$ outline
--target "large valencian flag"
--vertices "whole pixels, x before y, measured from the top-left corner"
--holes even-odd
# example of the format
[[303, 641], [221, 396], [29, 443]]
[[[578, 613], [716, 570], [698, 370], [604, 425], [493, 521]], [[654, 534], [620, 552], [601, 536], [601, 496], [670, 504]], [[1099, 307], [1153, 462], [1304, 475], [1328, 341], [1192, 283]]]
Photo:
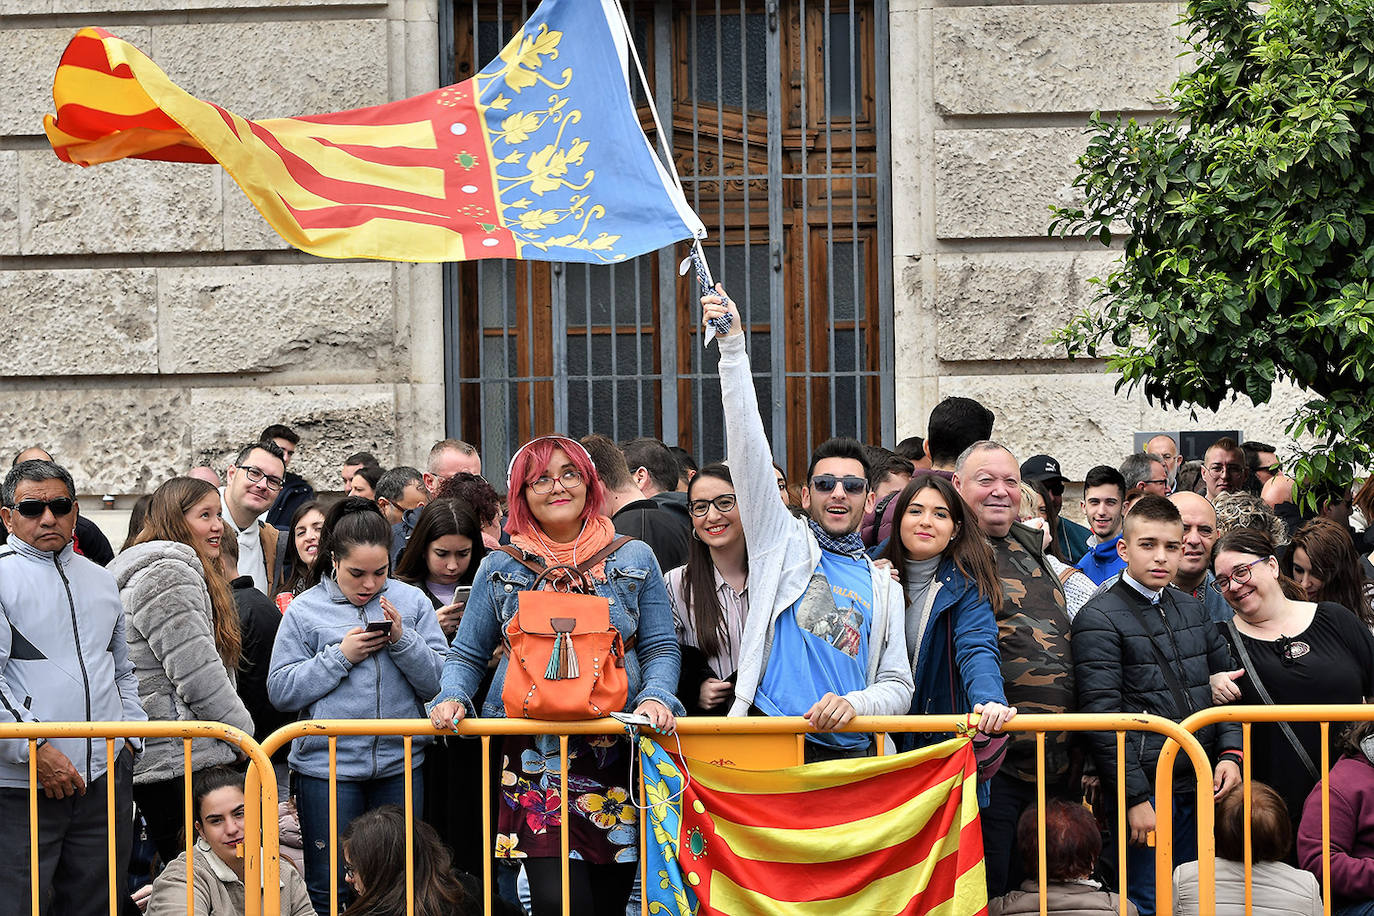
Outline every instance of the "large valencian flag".
[[414, 261], [451, 261], [490, 257], [613, 263], [706, 233], [702, 224], [648, 145], [630, 94], [624, 21], [616, 0], [546, 0], [494, 60], [471, 80], [390, 104], [335, 113], [253, 121], [189, 95], [138, 49], [101, 29], [83, 28], [65, 50], [53, 84], [57, 115], [44, 118], [48, 139], [59, 158], [82, 165], [134, 158], [222, 164], [274, 229], [293, 246], [316, 255]]
[[650, 913], [678, 916], [767, 913], [794, 916], [857, 914], [868, 916], [978, 916], [988, 911], [976, 788], [976, 765], [970, 741], [960, 738], [904, 754], [861, 760], [843, 760], [763, 772], [729, 769], [694, 760], [687, 761], [688, 779], [683, 777], [683, 761], [645, 737], [640, 742], [650, 828], [644, 892]]

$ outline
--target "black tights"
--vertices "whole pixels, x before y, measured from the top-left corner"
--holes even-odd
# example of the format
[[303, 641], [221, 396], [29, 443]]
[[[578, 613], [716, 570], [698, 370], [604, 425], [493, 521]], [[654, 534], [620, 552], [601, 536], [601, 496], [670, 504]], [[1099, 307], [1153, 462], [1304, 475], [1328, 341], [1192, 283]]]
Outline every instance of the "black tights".
[[[637, 863], [592, 864], [579, 860], [570, 860], [570, 916], [601, 916], [625, 913], [637, 868]], [[523, 859], [530, 887], [532, 916], [558, 916], [562, 913], [561, 880], [561, 859], [549, 857]]]

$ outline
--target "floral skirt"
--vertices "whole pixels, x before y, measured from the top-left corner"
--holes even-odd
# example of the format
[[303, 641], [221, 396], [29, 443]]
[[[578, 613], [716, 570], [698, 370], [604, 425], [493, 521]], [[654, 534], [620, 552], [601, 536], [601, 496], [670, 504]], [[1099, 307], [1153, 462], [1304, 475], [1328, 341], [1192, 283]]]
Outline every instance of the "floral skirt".
[[[569, 741], [568, 798], [573, 817], [569, 823], [570, 857], [596, 864], [638, 861], [638, 812], [634, 805], [633, 786], [637, 777], [628, 739], [623, 736], [572, 736]], [[562, 820], [558, 739], [554, 737], [511, 736], [504, 740], [495, 856], [499, 858], [560, 857]]]

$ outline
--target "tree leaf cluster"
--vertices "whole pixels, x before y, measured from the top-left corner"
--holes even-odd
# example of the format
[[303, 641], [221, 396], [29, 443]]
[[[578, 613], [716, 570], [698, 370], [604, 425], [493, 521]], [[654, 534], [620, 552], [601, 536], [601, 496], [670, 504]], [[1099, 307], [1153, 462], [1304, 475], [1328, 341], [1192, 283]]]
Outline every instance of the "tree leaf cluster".
[[1075, 184], [1084, 204], [1055, 208], [1050, 233], [1112, 243], [1115, 229], [1124, 229], [1123, 255], [1115, 270], [1098, 283], [1097, 301], [1053, 337], [1073, 356], [1104, 357], [1124, 388], [1141, 389], [1152, 403], [1213, 408], [1242, 394], [1258, 405], [1270, 400], [1276, 381], [1293, 381], [1315, 395], [1294, 416], [1288, 432], [1316, 440], [1297, 460], [1298, 483], [1308, 494], [1349, 485], [1358, 466], [1369, 466], [1374, 449], [1374, 401], [1368, 376], [1374, 373], [1374, 20], [1374, 4], [1367, 0], [1277, 0], [1260, 9], [1240, 0], [1189, 0], [1181, 21], [1192, 66], [1177, 80], [1166, 101], [1175, 114], [1150, 121], [1092, 116]]

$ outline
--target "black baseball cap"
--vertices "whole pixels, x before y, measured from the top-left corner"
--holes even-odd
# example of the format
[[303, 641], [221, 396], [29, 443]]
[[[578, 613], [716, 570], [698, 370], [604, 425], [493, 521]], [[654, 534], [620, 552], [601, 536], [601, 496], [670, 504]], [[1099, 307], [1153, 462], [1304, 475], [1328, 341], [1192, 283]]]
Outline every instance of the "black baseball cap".
[[1046, 482], [1056, 480], [1063, 482], [1069, 480], [1062, 473], [1058, 462], [1050, 456], [1041, 454], [1033, 456], [1020, 465], [1020, 473], [1023, 480]]

